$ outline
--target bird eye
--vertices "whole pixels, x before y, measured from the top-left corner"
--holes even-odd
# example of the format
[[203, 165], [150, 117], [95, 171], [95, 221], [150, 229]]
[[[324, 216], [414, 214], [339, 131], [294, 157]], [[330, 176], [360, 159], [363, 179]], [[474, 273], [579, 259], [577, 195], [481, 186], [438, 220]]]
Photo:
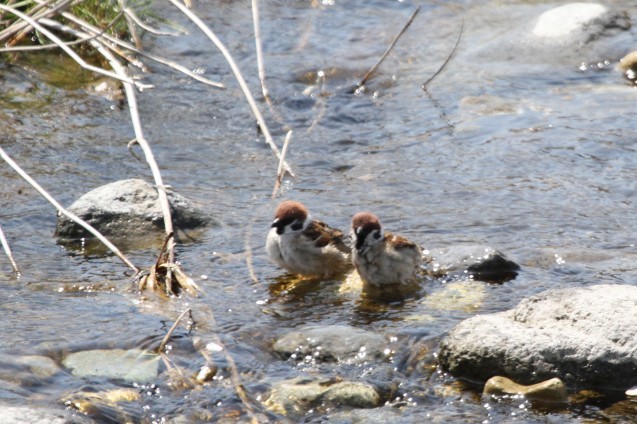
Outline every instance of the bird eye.
[[291, 228], [292, 230], [297, 231], [301, 229], [302, 229], [302, 223], [297, 221], [297, 222], [292, 225]]

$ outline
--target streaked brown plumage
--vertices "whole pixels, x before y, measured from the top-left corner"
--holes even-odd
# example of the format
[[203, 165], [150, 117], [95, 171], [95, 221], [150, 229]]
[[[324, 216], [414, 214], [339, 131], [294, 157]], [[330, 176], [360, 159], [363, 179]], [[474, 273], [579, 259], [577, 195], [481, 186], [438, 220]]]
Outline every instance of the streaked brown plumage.
[[307, 208], [299, 202], [293, 201], [284, 201], [277, 207], [271, 229], [268, 234], [266, 242], [266, 250], [270, 260], [292, 273], [307, 276], [326, 278], [337, 276], [351, 269], [350, 249], [343, 240], [343, 233], [320, 221], [312, 220]]
[[352, 254], [352, 260], [354, 265], [365, 284], [375, 287], [381, 287], [396, 284], [406, 284], [412, 281], [422, 261], [422, 250], [418, 245], [403, 237], [387, 232], [383, 234], [380, 219], [370, 212], [360, 212], [353, 217], [351, 230], [355, 245]]

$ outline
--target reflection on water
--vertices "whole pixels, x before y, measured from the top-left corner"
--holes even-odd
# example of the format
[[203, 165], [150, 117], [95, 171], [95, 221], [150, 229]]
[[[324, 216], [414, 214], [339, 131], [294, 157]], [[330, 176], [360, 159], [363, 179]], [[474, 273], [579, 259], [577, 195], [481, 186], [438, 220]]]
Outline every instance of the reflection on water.
[[[378, 364], [335, 368], [314, 362], [311, 372], [358, 381], [395, 382], [397, 387], [385, 407], [353, 411], [316, 409], [292, 418], [316, 421], [325, 413], [333, 420], [499, 422], [514, 417], [523, 422], [576, 422], [582, 417], [597, 418], [614, 401], [585, 394], [562, 411], [540, 411], [521, 401], [481, 402], [480, 387], [460, 382], [436, 367], [437, 340], [460, 321], [474, 315], [509, 309], [522, 298], [546, 289], [616, 281], [631, 284], [637, 277], [632, 183], [637, 166], [633, 140], [637, 132], [632, 115], [636, 93], [611, 69], [580, 69], [582, 62], [615, 61], [629, 50], [634, 30], [546, 56], [525, 46], [519, 56], [509, 43], [523, 34], [525, 24], [549, 6], [535, 2], [505, 4], [448, 2], [423, 5], [419, 16], [361, 94], [351, 94], [349, 88], [373, 65], [416, 6], [410, 2], [274, 2], [261, 2], [267, 82], [279, 119], [261, 102], [275, 140], [281, 145], [287, 126], [295, 130], [287, 157], [298, 177], [284, 182], [282, 197], [270, 200], [277, 164], [257, 132], [254, 121], [221, 56], [195, 31], [185, 38], [148, 38], [149, 48], [226, 83], [228, 90], [214, 91], [157, 66], [146, 78], [157, 88], [140, 94], [142, 121], [166, 182], [214, 216], [220, 223], [178, 247], [178, 260], [206, 293], [200, 299], [140, 299], [132, 289], [130, 272], [115, 258], [55, 244], [55, 211], [6, 167], [1, 167], [2, 224], [24, 276], [15, 279], [7, 260], [1, 260], [2, 352], [16, 357], [39, 355], [53, 359], [60, 370], [34, 386], [13, 384], [0, 392], [0, 403], [61, 405], [63, 397], [132, 387], [140, 396], [120, 403], [90, 402], [89, 415], [100, 422], [161, 422], [177, 416], [179, 422], [246, 421], [246, 400], [239, 397], [233, 378], [238, 378], [259, 421], [283, 419], [261, 406], [272, 384], [309, 371], [272, 353], [274, 339], [304, 325], [346, 324], [395, 338], [395, 355], [388, 369]], [[464, 279], [426, 278], [415, 292], [399, 301], [366, 299], [351, 281], [297, 281], [268, 262], [263, 247], [274, 207], [283, 198], [297, 199], [336, 228], [346, 229], [353, 214], [366, 209], [384, 217], [385, 225], [428, 248], [481, 244], [495, 247], [523, 266], [515, 278], [498, 284]], [[150, 176], [146, 166], [129, 156], [126, 145], [133, 136], [127, 111], [92, 93], [86, 81], [60, 89], [25, 66], [1, 66], [1, 146], [65, 206], [92, 188], [119, 179]], [[192, 335], [179, 333], [166, 357], [186, 376], [197, 375], [206, 361], [193, 346], [195, 336], [210, 344], [218, 336], [234, 363], [222, 352], [209, 353], [218, 370], [213, 380], [195, 389], [171, 386], [171, 372], [163, 372], [152, 385], [128, 385], [114, 378], [76, 378], [61, 366], [69, 351], [147, 348], [162, 339], [171, 323], [188, 307], [196, 322]], [[259, 92], [249, 7], [244, 2], [197, 2], [196, 10], [230, 47], [254, 92]], [[424, 92], [419, 87], [437, 70], [454, 44], [462, 18], [467, 26], [455, 58]], [[133, 263], [147, 267], [155, 261], [157, 247], [132, 244], [123, 247]], [[634, 409], [618, 403], [608, 413], [620, 421], [634, 419]], [[160, 13], [189, 27], [177, 13], [165, 7]]]

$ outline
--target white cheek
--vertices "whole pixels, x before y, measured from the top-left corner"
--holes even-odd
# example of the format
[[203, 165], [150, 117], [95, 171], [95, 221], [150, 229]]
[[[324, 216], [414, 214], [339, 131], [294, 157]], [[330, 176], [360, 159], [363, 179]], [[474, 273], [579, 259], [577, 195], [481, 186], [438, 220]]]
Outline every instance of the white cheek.
[[284, 227], [284, 235], [288, 235], [291, 236], [296, 235], [302, 232], [302, 229], [298, 229], [296, 230], [292, 228], [292, 224], [288, 225], [289, 226]]

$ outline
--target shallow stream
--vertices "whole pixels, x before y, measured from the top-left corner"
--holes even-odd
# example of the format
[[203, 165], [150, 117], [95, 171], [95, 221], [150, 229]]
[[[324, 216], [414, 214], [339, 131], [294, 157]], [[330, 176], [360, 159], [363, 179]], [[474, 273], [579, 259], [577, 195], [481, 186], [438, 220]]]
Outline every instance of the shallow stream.
[[[260, 10], [267, 82], [278, 119], [264, 101], [258, 102], [280, 146], [288, 127], [294, 131], [287, 158], [297, 176], [284, 182], [282, 194], [271, 200], [277, 166], [222, 55], [178, 11], [163, 3], [156, 13], [189, 29], [183, 37], [144, 37], [147, 48], [227, 85], [227, 90], [216, 90], [152, 62], [142, 78], [156, 87], [138, 94], [143, 126], [167, 184], [213, 215], [218, 223], [177, 248], [178, 259], [206, 293], [204, 297], [164, 301], [134, 292], [129, 271], [116, 257], [88, 254], [58, 245], [54, 236], [56, 211], [4, 163], [0, 163], [0, 222], [23, 274], [16, 278], [7, 259], [0, 255], [0, 354], [16, 357], [42, 354], [59, 364], [69, 351], [156, 347], [181, 311], [191, 307], [196, 324], [190, 333], [182, 326], [170, 343], [168, 357], [194, 375], [205, 361], [193, 347], [194, 336], [211, 343], [218, 337], [236, 363], [242, 383], [261, 421], [287, 420], [261, 405], [273, 383], [305, 374], [361, 380], [379, 364], [335, 368], [313, 361], [284, 360], [272, 351], [273, 340], [301, 326], [344, 324], [387, 336], [395, 353], [389, 363], [399, 384], [394, 397], [376, 409], [316, 407], [286, 418], [293, 422], [540, 422], [563, 423], [604, 420], [631, 421], [637, 416], [635, 404], [574, 392], [570, 405], [554, 409], [537, 408], [518, 398], [498, 403], [480, 401], [480, 386], [457, 380], [434, 366], [438, 340], [458, 322], [474, 315], [510, 309], [523, 298], [551, 288], [608, 283], [637, 284], [635, 191], [637, 122], [634, 115], [637, 92], [613, 66], [635, 46], [636, 29], [618, 30], [583, 44], [539, 47], [526, 42], [538, 15], [561, 4], [542, 1], [423, 2], [376, 0], [372, 1], [261, 1]], [[152, 180], [147, 166], [130, 155], [125, 145], [134, 137], [127, 108], [94, 92], [95, 80], [64, 59], [42, 55], [0, 67], [0, 146], [65, 206], [87, 191], [114, 180], [139, 177]], [[387, 305], [362, 300], [356, 293], [339, 290], [339, 282], [292, 286], [265, 257], [264, 242], [277, 202], [290, 198], [304, 202], [315, 217], [344, 230], [355, 212], [368, 209], [380, 216], [386, 228], [431, 248], [471, 244], [494, 246], [523, 267], [517, 278], [500, 284], [436, 279], [425, 280], [421, 297]], [[225, 356], [213, 355], [220, 371], [213, 381], [196, 389], [177, 387], [166, 372], [145, 386], [100, 377], [78, 378], [64, 371], [36, 383], [14, 382], [0, 387], [0, 403], [15, 405], [60, 405], [67, 394], [127, 387], [140, 391], [140, 399], [117, 405], [97, 404], [90, 416], [98, 422], [163, 422], [248, 421], [246, 411], [232, 384]], [[196, 1], [194, 9], [228, 47], [258, 99], [260, 93], [249, 1]], [[378, 59], [418, 4], [421, 12], [362, 92], [352, 94], [352, 87]], [[150, 267], [159, 249], [155, 246], [125, 252], [134, 263]], [[420, 86], [438, 70], [453, 48], [462, 26], [462, 38], [450, 63], [423, 91]], [[608, 5], [636, 16], [633, 2], [616, 0]], [[11, 368], [0, 369], [0, 378], [10, 381]]]

